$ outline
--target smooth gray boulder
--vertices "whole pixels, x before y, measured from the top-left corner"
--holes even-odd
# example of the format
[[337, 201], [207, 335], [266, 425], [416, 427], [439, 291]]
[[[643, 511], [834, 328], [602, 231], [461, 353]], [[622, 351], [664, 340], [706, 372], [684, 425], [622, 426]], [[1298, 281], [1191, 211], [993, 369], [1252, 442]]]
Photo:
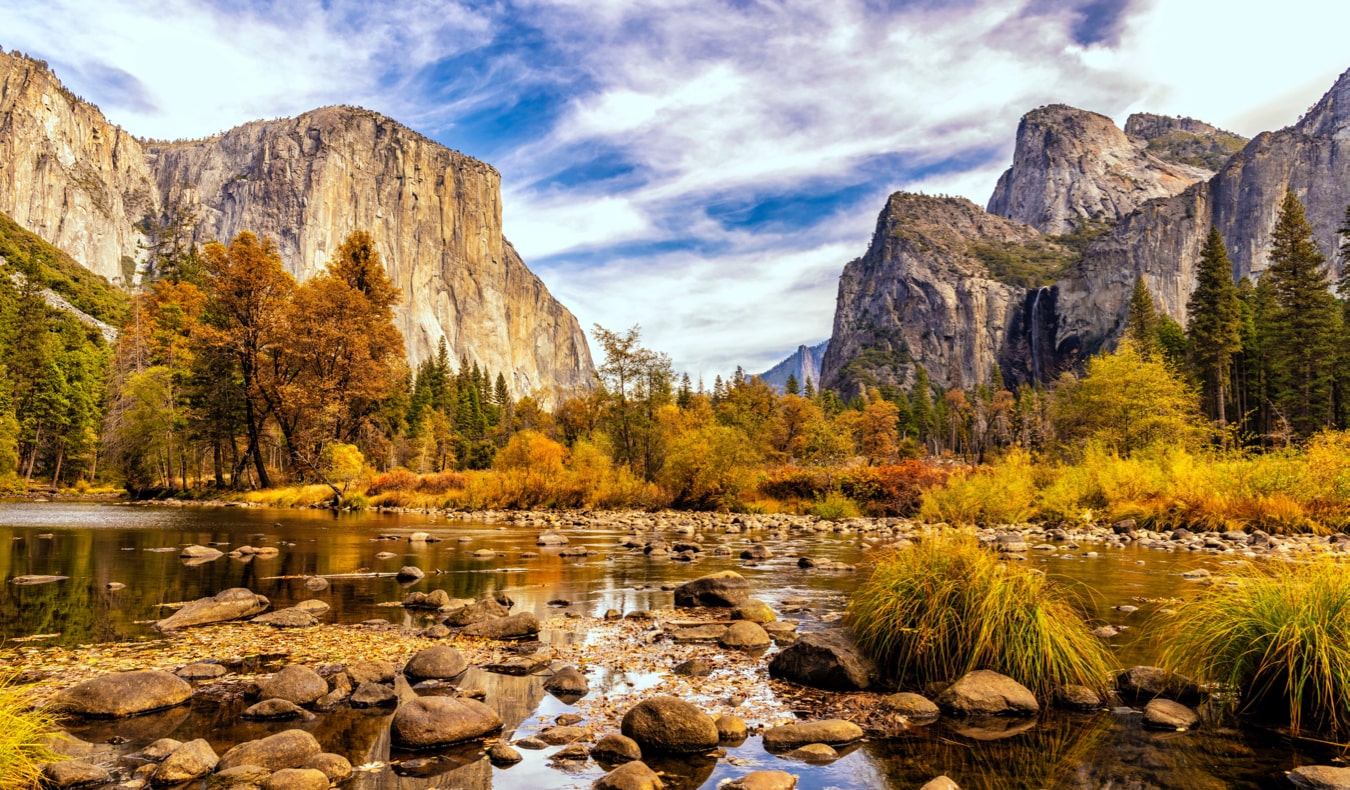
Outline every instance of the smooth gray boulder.
[[750, 596], [750, 585], [746, 579], [734, 571], [723, 571], [718, 573], [710, 574], [681, 585], [674, 590], [675, 606], [680, 607], [736, 607], [746, 602]]
[[83, 682], [56, 695], [53, 704], [62, 712], [93, 717], [114, 718], [134, 715], [176, 706], [188, 701], [193, 690], [187, 682], [170, 673], [156, 670], [136, 670], [105, 675]]
[[682, 753], [703, 752], [716, 748], [719, 743], [718, 731], [714, 720], [696, 706], [679, 698], [668, 696], [657, 696], [639, 702], [624, 715], [621, 725], [622, 734], [634, 740], [644, 752], [669, 753]]
[[412, 749], [423, 749], [454, 744], [485, 736], [501, 729], [504, 723], [493, 709], [476, 700], [454, 697], [421, 697], [400, 706], [394, 715], [390, 730], [394, 745]]
[[189, 603], [178, 610], [174, 614], [155, 623], [153, 627], [161, 632], [196, 626], [230, 621], [254, 616], [264, 611], [270, 604], [269, 598], [254, 593], [246, 588], [230, 588], [210, 597], [199, 599]]
[[806, 633], [774, 656], [769, 665], [769, 674], [773, 677], [824, 690], [841, 691], [865, 690], [872, 685], [877, 674], [875, 664], [863, 655], [846, 633], [838, 630]]

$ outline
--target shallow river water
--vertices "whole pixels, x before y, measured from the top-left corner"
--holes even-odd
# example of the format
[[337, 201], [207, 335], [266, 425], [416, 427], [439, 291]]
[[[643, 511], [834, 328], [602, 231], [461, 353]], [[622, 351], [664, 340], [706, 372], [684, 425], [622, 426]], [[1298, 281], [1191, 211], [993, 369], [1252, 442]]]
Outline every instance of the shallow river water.
[[[335, 514], [326, 511], [237, 508], [179, 508], [63, 503], [0, 503], [0, 568], [7, 581], [19, 575], [50, 574], [71, 577], [53, 584], [0, 586], [0, 638], [33, 647], [160, 639], [147, 623], [168, 613], [162, 606], [244, 586], [269, 597], [275, 609], [315, 596], [332, 606], [325, 622], [354, 623], [377, 618], [417, 627], [425, 624], [415, 614], [378, 604], [400, 600], [411, 590], [443, 589], [458, 599], [507, 592], [520, 609], [550, 615], [549, 600], [567, 599], [576, 613], [600, 617], [605, 611], [670, 608], [672, 595], [659, 587], [723, 569], [735, 569], [749, 579], [756, 596], [775, 606], [791, 597], [810, 599], [800, 630], [818, 629], [840, 612], [857, 574], [800, 570], [794, 560], [803, 555], [851, 563], [862, 561], [865, 548], [857, 535], [818, 534], [771, 544], [777, 559], [746, 568], [734, 557], [752, 538], [742, 535], [702, 535], [705, 546], [726, 540], [734, 555], [686, 564], [629, 552], [616, 544], [631, 531], [623, 526], [566, 529], [570, 538], [593, 552], [585, 558], [564, 558], [533, 546], [539, 527], [464, 523], [421, 514]], [[970, 731], [948, 720], [910, 730], [904, 738], [863, 742], [826, 767], [788, 761], [766, 753], [755, 736], [720, 760], [648, 761], [678, 788], [708, 787], [758, 768], [778, 768], [798, 774], [801, 788], [911, 788], [945, 772], [964, 788], [1288, 788], [1285, 772], [1300, 764], [1327, 762], [1334, 755], [1261, 729], [1230, 729], [1216, 723], [1185, 733], [1144, 731], [1138, 715], [1107, 711], [1091, 715], [1054, 713], [1004, 732]], [[1150, 617], [1194, 589], [1180, 574], [1194, 567], [1219, 568], [1222, 557], [1082, 545], [1079, 549], [1031, 554], [1028, 560], [1059, 578], [1082, 584], [1100, 620], [1129, 628], [1111, 641], [1122, 667], [1153, 662], [1160, 648], [1151, 638]], [[135, 719], [84, 726], [71, 732], [98, 756], [130, 752], [159, 737], [207, 738], [219, 754], [234, 744], [298, 725], [312, 731], [327, 750], [343, 754], [356, 765], [411, 757], [389, 751], [388, 712], [341, 709], [302, 723], [238, 723], [235, 704], [196, 700], [191, 705]], [[552, 767], [547, 752], [523, 751], [524, 763], [495, 769], [471, 746], [400, 762], [398, 769], [360, 772], [346, 787], [392, 790], [588, 787], [603, 771], [593, 763], [571, 773]], [[460, 686], [483, 688], [506, 722], [508, 738], [522, 737], [574, 709], [544, 692], [540, 676], [512, 677], [472, 669]], [[182, 545], [277, 546], [280, 555], [243, 562], [225, 557], [199, 565], [186, 565], [177, 554]], [[410, 586], [389, 577], [334, 578], [326, 591], [310, 594], [298, 577], [303, 575], [390, 572], [411, 563], [430, 575]], [[592, 695], [643, 686], [650, 678], [618, 673], [591, 678]], [[381, 534], [405, 534], [427, 530], [443, 542], [423, 544], [378, 539]], [[469, 555], [485, 547], [505, 555], [482, 561]], [[127, 585], [122, 591], [106, 592], [109, 581]], [[375, 559], [382, 550], [396, 553], [394, 559]]]

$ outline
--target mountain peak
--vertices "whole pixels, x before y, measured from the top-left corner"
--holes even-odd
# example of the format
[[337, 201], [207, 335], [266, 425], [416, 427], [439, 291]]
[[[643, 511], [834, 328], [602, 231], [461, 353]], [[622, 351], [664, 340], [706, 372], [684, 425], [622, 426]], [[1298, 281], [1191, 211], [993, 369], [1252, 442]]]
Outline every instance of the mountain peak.
[[1350, 139], [1350, 70], [1343, 72], [1331, 88], [1297, 124], [1296, 128], [1309, 136], [1340, 139]]

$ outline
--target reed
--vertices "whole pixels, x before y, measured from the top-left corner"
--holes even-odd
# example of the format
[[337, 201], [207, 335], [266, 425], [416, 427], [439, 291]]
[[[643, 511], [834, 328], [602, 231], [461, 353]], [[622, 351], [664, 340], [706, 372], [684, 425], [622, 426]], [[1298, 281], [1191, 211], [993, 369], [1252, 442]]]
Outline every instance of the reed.
[[1320, 557], [1306, 563], [1267, 561], [1237, 567], [1230, 578], [1202, 590], [1196, 598], [1172, 616], [1163, 633], [1167, 646], [1162, 659], [1166, 666], [1237, 692], [1233, 702], [1239, 713], [1286, 719], [1294, 735], [1307, 728], [1345, 740], [1350, 734], [1350, 568], [1333, 557]]
[[1057, 687], [1076, 683], [1105, 694], [1114, 661], [1108, 650], [1090, 631], [1075, 593], [1026, 566], [1005, 563], [967, 531], [947, 530], [927, 534], [914, 547], [887, 551], [876, 558], [869, 577], [852, 596], [846, 619], [860, 646], [905, 688], [953, 681], [970, 670], [987, 669], [1002, 672], [1045, 698]]
[[14, 682], [14, 674], [0, 677], [0, 787], [8, 788], [37, 787], [45, 764], [62, 758], [49, 747], [55, 732], [54, 717], [42, 709], [31, 708], [24, 690]]

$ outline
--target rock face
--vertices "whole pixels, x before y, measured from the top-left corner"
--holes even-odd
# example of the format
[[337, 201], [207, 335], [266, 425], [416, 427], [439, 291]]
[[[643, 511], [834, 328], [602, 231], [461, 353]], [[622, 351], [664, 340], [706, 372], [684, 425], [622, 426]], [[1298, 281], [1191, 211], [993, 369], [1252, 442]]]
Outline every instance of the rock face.
[[813, 346], [801, 345], [793, 354], [758, 376], [766, 383], [780, 393], [785, 391], [789, 376], [794, 376], [803, 392], [809, 380], [814, 388], [819, 388], [821, 381], [821, 364], [829, 343], [827, 340]]
[[246, 588], [232, 588], [223, 591], [214, 596], [193, 601], [182, 607], [169, 617], [156, 622], [153, 627], [161, 632], [194, 626], [225, 622], [255, 615], [266, 609], [270, 603], [268, 598], [254, 593]]
[[191, 697], [192, 689], [188, 683], [172, 674], [154, 670], [140, 670], [106, 675], [85, 681], [58, 694], [54, 700], [55, 706], [61, 711], [73, 714], [97, 717], [124, 717], [176, 706], [185, 702]]
[[128, 285], [147, 240], [136, 224], [171, 210], [196, 215], [195, 241], [227, 240], [244, 229], [275, 240], [290, 272], [302, 280], [319, 272], [350, 231], [368, 229], [403, 299], [395, 311], [412, 364], [433, 356], [442, 337], [456, 361], [503, 372], [514, 395], [558, 387], [589, 387], [595, 373], [586, 340], [574, 316], [554, 299], [502, 234], [500, 176], [491, 166], [450, 150], [377, 113], [350, 107], [326, 107], [289, 119], [249, 123], [205, 140], [171, 143], [139, 140], [107, 121], [95, 106], [75, 98], [41, 62], [0, 52], [0, 209], [98, 274]]
[[[934, 385], [968, 387], [988, 381], [993, 362], [998, 361], [1006, 386], [1035, 381], [1047, 382], [1078, 365], [1084, 357], [1112, 346], [1123, 329], [1128, 298], [1136, 278], [1143, 277], [1160, 311], [1184, 325], [1200, 251], [1211, 224], [1223, 234], [1236, 278], [1262, 275], [1268, 266], [1269, 236], [1286, 188], [1299, 195], [1334, 280], [1342, 267], [1334, 254], [1345, 207], [1350, 200], [1350, 71], [1295, 125], [1255, 137], [1230, 156], [1242, 139], [1189, 119], [1133, 116], [1127, 136], [1103, 116], [1057, 105], [1029, 113], [1020, 126], [1013, 166], [1000, 181], [986, 213], [960, 200], [900, 194], [891, 196], [866, 255], [846, 266], [840, 280], [833, 334], [821, 368], [824, 382], [848, 397], [873, 384], [913, 384], [916, 364], [924, 365]], [[1193, 161], [1218, 166], [1217, 173], [1187, 163]], [[1062, 233], [1078, 228], [1076, 238], [1047, 236]]]
[[1192, 184], [1213, 174], [1204, 168], [1166, 162], [1147, 152], [1147, 143], [1131, 139], [1106, 116], [1056, 103], [1025, 114], [1018, 127], [1013, 164], [1000, 178], [988, 205], [988, 212], [1032, 226], [1047, 234], [1069, 234], [1085, 220], [1115, 221], [1127, 215], [1149, 199], [1174, 196]]

